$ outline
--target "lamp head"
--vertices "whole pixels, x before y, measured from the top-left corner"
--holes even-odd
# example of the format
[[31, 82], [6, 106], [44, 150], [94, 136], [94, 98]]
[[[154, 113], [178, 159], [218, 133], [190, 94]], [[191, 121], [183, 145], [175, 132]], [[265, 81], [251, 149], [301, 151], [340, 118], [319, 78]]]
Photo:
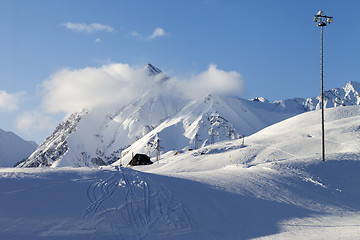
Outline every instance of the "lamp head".
[[324, 11], [318, 11], [318, 13], [314, 16], [314, 20], [317, 24], [317, 25], [322, 27], [327, 25], [328, 24], [332, 23], [333, 20], [332, 17], [324, 15]]
[[324, 12], [320, 10], [321, 11], [317, 11], [319, 12], [315, 15], [322, 16], [323, 16]]

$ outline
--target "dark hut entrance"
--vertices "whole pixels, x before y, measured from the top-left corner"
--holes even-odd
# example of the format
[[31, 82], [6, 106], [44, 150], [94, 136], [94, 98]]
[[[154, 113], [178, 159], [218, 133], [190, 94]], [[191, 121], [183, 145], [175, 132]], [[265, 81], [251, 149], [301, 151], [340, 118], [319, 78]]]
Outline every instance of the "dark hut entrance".
[[130, 166], [147, 165], [149, 165], [153, 163], [152, 161], [151, 163], [150, 157], [144, 154], [136, 154], [129, 163]]

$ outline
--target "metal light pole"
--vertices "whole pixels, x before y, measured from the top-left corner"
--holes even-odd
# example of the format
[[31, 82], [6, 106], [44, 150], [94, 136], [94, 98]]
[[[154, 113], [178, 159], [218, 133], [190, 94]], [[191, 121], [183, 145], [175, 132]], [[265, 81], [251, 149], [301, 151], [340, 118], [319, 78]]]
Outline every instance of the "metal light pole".
[[322, 160], [325, 161], [325, 137], [324, 116], [324, 102], [323, 83], [323, 27], [332, 22], [332, 17], [324, 15], [324, 13], [323, 11], [319, 11], [314, 17], [314, 21], [318, 23], [316, 24], [321, 27], [321, 95], [322, 123]]

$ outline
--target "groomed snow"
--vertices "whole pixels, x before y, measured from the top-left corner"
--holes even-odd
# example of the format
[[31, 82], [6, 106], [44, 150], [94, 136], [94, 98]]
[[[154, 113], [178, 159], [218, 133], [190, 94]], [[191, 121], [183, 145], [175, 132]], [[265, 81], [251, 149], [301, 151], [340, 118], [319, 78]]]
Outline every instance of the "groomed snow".
[[176, 155], [170, 151], [153, 165], [118, 169], [107, 167], [102, 169], [76, 168], [0, 169], [0, 239], [194, 239], [358, 239], [360, 235], [360, 174], [359, 150], [360, 146], [360, 106], [326, 109], [326, 162], [321, 161], [320, 112], [316, 111], [305, 113], [283, 121], [245, 138], [244, 145], [242, 140], [226, 141]]

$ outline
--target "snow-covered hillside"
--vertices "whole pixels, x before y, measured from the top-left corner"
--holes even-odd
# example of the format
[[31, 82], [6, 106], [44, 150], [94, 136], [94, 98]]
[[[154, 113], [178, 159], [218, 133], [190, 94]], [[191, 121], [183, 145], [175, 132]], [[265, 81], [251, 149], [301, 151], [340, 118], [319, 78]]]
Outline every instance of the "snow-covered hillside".
[[163, 155], [160, 161], [152, 165], [116, 169], [109, 166], [103, 168], [9, 168], [0, 170], [0, 224], [0, 238], [5, 239], [143, 239], [169, 239], [201, 239], [357, 239], [360, 234], [359, 220], [360, 203], [360, 152], [360, 106], [326, 109], [326, 162], [321, 161], [321, 142], [320, 111], [306, 112], [268, 127], [246, 138], [244, 143], [240, 139], [218, 142], [192, 151], [188, 151], [175, 155], [173, 151]]
[[[217, 171], [226, 168], [230, 165], [234, 167], [249, 168], [264, 164], [268, 166], [275, 164], [274, 166], [284, 163], [289, 164], [304, 164], [317, 162], [321, 162], [321, 115], [320, 111], [311, 111], [293, 117], [268, 127], [246, 138], [244, 143], [240, 140], [227, 141], [207, 146], [203, 148], [173, 156], [170, 153], [164, 157], [165, 160], [162, 165], [156, 164], [149, 166], [142, 166], [140, 170], [155, 173], [174, 175], [196, 171], [205, 172], [212, 170]], [[327, 160], [340, 160], [339, 156], [345, 160], [360, 160], [360, 124], [360, 106], [350, 106], [339, 108], [333, 108], [325, 110], [325, 136], [326, 156]], [[199, 169], [198, 167], [202, 160], [204, 163]], [[196, 162], [195, 167], [192, 163]], [[213, 164], [208, 165], [209, 161]]]
[[[79, 167], [84, 166], [98, 166], [109, 165], [120, 159], [125, 164], [130, 161], [133, 154], [138, 153], [148, 154], [152, 157], [156, 155], [157, 142], [159, 138], [162, 154], [172, 150], [180, 152], [190, 149], [194, 149], [221, 141], [246, 137], [268, 126], [303, 112], [319, 108], [319, 97], [305, 99], [299, 98], [270, 102], [262, 98], [247, 100], [234, 97], [228, 97], [210, 93], [207, 97], [194, 100], [187, 100], [182, 96], [168, 91], [169, 88], [164, 87], [172, 84], [171, 79], [160, 70], [149, 63], [144, 69], [144, 77], [151, 81], [152, 88], [143, 93], [141, 97], [125, 105], [110, 105], [98, 107], [74, 114], [57, 128], [26, 161], [17, 166], [22, 167], [50, 166], [52, 167], [67, 166]], [[358, 105], [360, 101], [358, 94], [360, 90], [360, 83], [350, 82], [343, 88], [338, 88], [326, 92], [326, 107], [333, 107], [349, 105]]]
[[226, 139], [234, 139], [245, 135], [247, 136], [265, 127], [289, 117], [302, 112], [302, 109], [292, 108], [285, 109], [280, 105], [263, 102], [257, 102], [236, 98], [213, 95], [190, 102], [182, 97], [167, 91], [162, 86], [172, 83], [168, 77], [157, 68], [149, 64], [144, 67], [145, 76], [149, 76], [149, 81], [153, 81], [153, 88], [148, 90], [138, 99], [124, 106], [103, 106], [84, 111], [80, 113], [75, 113], [62, 123], [58, 127], [25, 162], [21, 163], [18, 167], [59, 166], [96, 166], [107, 165], [117, 161], [120, 157], [129, 158], [134, 151], [155, 155], [153, 140], [156, 134], [160, 134], [164, 152], [173, 149], [181, 150], [205, 145]]
[[262, 129], [275, 123], [300, 113], [297, 109], [292, 109], [285, 112], [283, 107], [266, 102], [261, 102], [251, 101], [239, 98], [219, 96], [214, 94], [210, 94], [204, 99], [193, 101], [188, 104], [175, 116], [164, 121], [159, 126], [124, 150], [121, 161], [125, 164], [131, 160], [132, 153], [150, 153], [150, 156], [156, 156], [156, 139], [160, 138], [160, 146], [163, 153], [170, 151], [176, 151], [180, 152], [206, 146], [221, 141], [239, 139], [246, 137]]
[[114, 110], [100, 108], [91, 110], [86, 114], [76, 114], [60, 125], [52, 136], [48, 138], [28, 160], [19, 166], [23, 167], [44, 166], [98, 166], [111, 164], [121, 157], [130, 160], [132, 152], [149, 153], [155, 157], [155, 147], [153, 143], [157, 134], [159, 134], [164, 153], [170, 150], [182, 150], [186, 148], [195, 148], [196, 140], [199, 147], [228, 139], [235, 139], [252, 134], [265, 127], [299, 113], [299, 111], [286, 111], [280, 106], [268, 103], [257, 102], [231, 97], [218, 96], [214, 94], [202, 99], [188, 103], [181, 98], [177, 98], [168, 94], [147, 92], [139, 99], [127, 105]]
[[169, 98], [169, 93], [161, 92], [161, 86], [169, 78], [159, 70], [150, 64], [145, 66], [144, 71], [158, 88], [157, 91], [147, 91], [140, 98], [135, 100], [124, 106], [120, 105], [103, 106], [91, 109], [87, 109], [79, 113], [75, 113], [57, 127], [52, 135], [48, 137], [34, 153], [26, 161], [19, 165], [19, 167], [55, 166], [97, 166], [106, 165], [118, 160], [121, 152], [135, 141], [139, 139], [159, 125], [163, 121], [176, 114], [185, 103], [181, 97], [175, 98]]
[[36, 149], [37, 145], [34, 141], [27, 141], [21, 138], [12, 132], [5, 131], [0, 128], [0, 167], [13, 167], [16, 163], [21, 161], [29, 157], [32, 152]]

